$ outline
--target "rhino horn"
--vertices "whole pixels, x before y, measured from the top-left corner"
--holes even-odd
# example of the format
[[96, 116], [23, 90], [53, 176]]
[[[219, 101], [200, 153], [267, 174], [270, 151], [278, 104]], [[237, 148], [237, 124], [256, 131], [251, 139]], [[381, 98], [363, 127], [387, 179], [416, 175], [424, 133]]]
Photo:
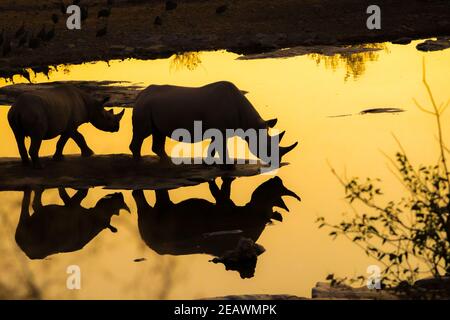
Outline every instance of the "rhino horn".
[[277, 122], [277, 118], [272, 119], [268, 120], [266, 122], [267, 127], [272, 128], [276, 125]]
[[274, 202], [274, 206], [281, 208], [289, 212], [289, 209], [282, 198], [280, 197]]
[[282, 142], [281, 141], [283, 138], [285, 134], [285, 131], [283, 131], [277, 135], [271, 137], [274, 138], [278, 137], [278, 142]]
[[295, 143], [287, 147], [279, 147], [280, 159], [286, 154], [295, 148], [298, 144], [298, 142], [295, 142]]
[[283, 217], [282, 216], [279, 212], [275, 211], [272, 214], [271, 220], [272, 219], [282, 222], [283, 221]]
[[301, 201], [301, 198], [294, 192], [290, 190], [283, 186], [284, 187], [282, 193], [283, 196], [290, 196], [298, 200], [299, 201]]

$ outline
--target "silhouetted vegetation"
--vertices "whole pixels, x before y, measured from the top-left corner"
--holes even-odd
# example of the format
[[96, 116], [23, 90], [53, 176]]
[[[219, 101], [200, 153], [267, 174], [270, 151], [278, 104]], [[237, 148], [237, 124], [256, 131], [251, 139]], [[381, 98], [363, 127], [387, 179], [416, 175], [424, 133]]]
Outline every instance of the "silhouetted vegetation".
[[[450, 274], [450, 175], [448, 168], [447, 155], [449, 151], [445, 144], [442, 128], [442, 115], [449, 103], [437, 104], [425, 77], [425, 63], [423, 69], [423, 82], [428, 94], [432, 106], [430, 110], [422, 106], [414, 100], [417, 106], [423, 111], [435, 117], [437, 125], [439, 150], [439, 159], [436, 164], [414, 167], [400, 144], [401, 151], [397, 152], [392, 162], [395, 167], [397, 176], [408, 192], [402, 199], [389, 201], [385, 204], [380, 204], [380, 197], [384, 194], [379, 184], [380, 180], [367, 178], [364, 182], [357, 177], [346, 181], [333, 172], [345, 189], [345, 198], [355, 211], [352, 218], [337, 224], [330, 224], [322, 217], [317, 218], [320, 227], [327, 227], [331, 229], [330, 236], [334, 237], [343, 236], [349, 239], [365, 251], [367, 255], [377, 260], [384, 268], [381, 273], [383, 287], [405, 286], [412, 284], [419, 278], [431, 275], [436, 278]], [[338, 282], [342, 280], [331, 275], [326, 279]], [[359, 279], [364, 281], [364, 277], [360, 276], [352, 281]]]
[[191, 71], [194, 70], [200, 66], [202, 62], [200, 58], [200, 53], [198, 52], [185, 52], [183, 53], [179, 53], [172, 56], [170, 63], [170, 68], [175, 70], [178, 71], [184, 68]]
[[[362, 75], [363, 75], [366, 70], [366, 63], [369, 62], [377, 61], [379, 57], [379, 51], [368, 51], [352, 54], [338, 54], [330, 56], [318, 54], [314, 53], [309, 55], [316, 63], [317, 65], [324, 64], [326, 68], [329, 68], [333, 70], [337, 69], [341, 66], [345, 68], [345, 80], [348, 80], [350, 78], [356, 79]], [[385, 43], [375, 43], [371, 44], [367, 44], [355, 46], [357, 47], [370, 48], [381, 49], [387, 52], [387, 47]]]

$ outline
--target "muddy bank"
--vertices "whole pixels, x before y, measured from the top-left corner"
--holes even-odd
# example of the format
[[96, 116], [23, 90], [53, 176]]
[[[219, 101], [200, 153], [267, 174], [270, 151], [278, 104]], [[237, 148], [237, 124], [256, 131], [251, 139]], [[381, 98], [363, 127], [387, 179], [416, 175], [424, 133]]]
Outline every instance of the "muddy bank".
[[233, 168], [225, 168], [221, 166], [188, 164], [176, 165], [169, 163], [162, 163], [154, 156], [145, 156], [137, 163], [131, 155], [119, 154], [112, 155], [101, 155], [85, 158], [78, 155], [65, 156], [65, 161], [56, 162], [49, 157], [42, 157], [44, 168], [39, 170], [23, 166], [19, 158], [0, 158], [0, 191], [23, 190], [27, 188], [54, 188], [58, 187], [81, 188], [88, 188], [98, 186], [113, 189], [135, 190], [140, 189], [171, 189], [183, 186], [192, 186], [222, 176], [230, 176], [235, 177], [256, 175], [261, 173], [262, 164], [238, 164]]
[[332, 285], [328, 282], [317, 282], [315, 286], [311, 291], [311, 297], [303, 297], [287, 294], [261, 294], [233, 295], [210, 298], [204, 300], [306, 300], [312, 299], [327, 300], [407, 300], [411, 299], [416, 300], [424, 300], [433, 299], [448, 300], [450, 293], [450, 277], [443, 277], [441, 278], [426, 278], [418, 280], [411, 286], [406, 284], [402, 284], [393, 289], [368, 289], [367, 286], [357, 288], [342, 284], [334, 284]]
[[58, 82], [52, 82], [37, 84], [17, 84], [5, 86], [0, 88], [0, 105], [11, 105], [21, 93], [47, 88], [50, 88], [64, 84], [69, 85], [73, 85], [81, 89], [91, 95], [96, 99], [101, 100], [105, 97], [110, 97], [109, 101], [104, 105], [108, 107], [132, 107], [133, 104], [138, 94], [143, 87], [138, 85], [132, 84], [126, 81], [62, 81]]
[[[382, 30], [367, 30], [366, 25], [366, 10], [371, 1], [342, 0], [338, 1], [331, 0], [309, 1], [285, 0], [276, 1], [262, 0], [228, 1], [220, 0], [178, 0], [176, 9], [166, 10], [164, 1], [116, 0], [110, 9], [108, 17], [98, 17], [98, 11], [106, 8], [106, 1], [82, 0], [80, 5], [87, 10], [87, 17], [82, 23], [82, 30], [67, 30], [65, 21], [67, 16], [62, 14], [59, 2], [50, 0], [35, 2], [21, 0], [15, 1], [7, 0], [0, 3], [0, 31], [4, 29], [4, 37], [10, 44], [9, 50], [1, 50], [0, 61], [0, 76], [7, 77], [15, 73], [20, 73], [22, 68], [32, 67], [38, 70], [44, 66], [134, 57], [143, 59], [169, 56], [177, 52], [224, 49], [240, 53], [255, 53], [300, 45], [334, 45], [422, 38], [450, 34], [450, 7], [447, 0], [381, 0], [377, 2], [382, 11]], [[42, 41], [34, 41], [30, 49], [30, 38], [35, 39], [43, 29], [45, 34]], [[23, 24], [23, 32], [19, 32], [19, 37], [14, 37]]]
[[[78, 87], [98, 100], [102, 100], [106, 97], [109, 97], [109, 101], [103, 105], [107, 107], [122, 107], [129, 108], [133, 107], [137, 95], [146, 87], [141, 84], [134, 84], [127, 81], [53, 81], [55, 82], [36, 83], [23, 83], [8, 85], [0, 88], [0, 106], [3, 105], [7, 106], [12, 104], [20, 94], [37, 90], [56, 87], [62, 85], [72, 85]], [[244, 95], [248, 93], [247, 91], [241, 90]], [[27, 79], [31, 82], [30, 78]]]

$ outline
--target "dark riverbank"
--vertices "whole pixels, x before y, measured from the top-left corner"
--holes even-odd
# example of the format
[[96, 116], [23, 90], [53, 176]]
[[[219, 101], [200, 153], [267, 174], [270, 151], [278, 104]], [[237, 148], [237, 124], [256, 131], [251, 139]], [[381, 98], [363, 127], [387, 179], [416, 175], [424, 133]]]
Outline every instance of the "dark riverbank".
[[[229, 1], [223, 0], [180, 0], [176, 9], [166, 11], [164, 1], [115, 0], [108, 18], [97, 18], [98, 11], [106, 6], [106, 1], [82, 0], [80, 4], [88, 9], [88, 17], [82, 24], [82, 30], [68, 30], [58, 2], [47, 0], [37, 2], [5, 0], [0, 3], [0, 30], [4, 29], [4, 39], [11, 39], [11, 51], [0, 57], [0, 76], [7, 77], [27, 67], [32, 67], [38, 71], [46, 71], [44, 66], [133, 57], [145, 59], [149, 58], [166, 57], [176, 52], [225, 49], [239, 53], [252, 53], [299, 45], [334, 45], [389, 41], [408, 38], [414, 39], [436, 36], [450, 35], [450, 6], [447, 0], [380, 0], [376, 2], [381, 8], [382, 30], [367, 30], [366, 25], [368, 1], [342, 0], [338, 1], [330, 0], [305, 1], [287, 0], [274, 1], [260, 0]], [[31, 49], [28, 44], [29, 38], [39, 33], [45, 24], [45, 31], [49, 32], [53, 27], [52, 15], [58, 15], [54, 36], [49, 41], [40, 41], [38, 48]], [[107, 25], [106, 34], [96, 38], [96, 33]], [[23, 23], [24, 35], [14, 38]], [[222, 14], [215, 11], [225, 3], [226, 7]], [[23, 36], [26, 43], [18, 45]]]

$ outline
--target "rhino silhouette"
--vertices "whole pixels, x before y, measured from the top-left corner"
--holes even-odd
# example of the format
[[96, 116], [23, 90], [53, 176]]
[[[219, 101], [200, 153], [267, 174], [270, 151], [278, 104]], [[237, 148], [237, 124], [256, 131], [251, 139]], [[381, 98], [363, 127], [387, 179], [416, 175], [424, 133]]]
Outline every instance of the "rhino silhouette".
[[23, 164], [28, 164], [29, 160], [24, 141], [25, 137], [31, 137], [31, 142], [29, 153], [35, 168], [41, 168], [42, 166], [39, 160], [39, 151], [42, 141], [60, 136], [53, 159], [62, 161], [64, 147], [69, 138], [73, 139], [81, 149], [82, 156], [90, 156], [94, 153], [88, 146], [83, 136], [77, 129], [81, 124], [89, 122], [102, 131], [115, 132], [119, 130], [120, 121], [124, 113], [124, 109], [115, 116], [112, 110], [108, 111], [104, 109], [103, 104], [108, 100], [98, 101], [81, 90], [71, 85], [60, 85], [56, 87], [38, 90], [21, 94], [12, 106], [8, 113], [8, 120], [16, 140]]
[[290, 196], [301, 200], [294, 192], [286, 188], [279, 177], [275, 177], [266, 181], [256, 188], [252, 195], [250, 202], [243, 206], [236, 206], [230, 197], [232, 178], [224, 178], [220, 189], [214, 181], [209, 182], [210, 191], [216, 201], [214, 203], [204, 199], [193, 198], [174, 204], [170, 199], [168, 190], [156, 190], [156, 201], [153, 207], [149, 205], [142, 190], [132, 191], [137, 206], [138, 218], [138, 226], [141, 237], [148, 246], [159, 254], [183, 255], [199, 253], [207, 254], [218, 257], [210, 261], [224, 263], [228, 270], [237, 270], [243, 278], [253, 277], [255, 268], [257, 256], [265, 250], [255, 243], [267, 225], [273, 220], [282, 220], [281, 213], [272, 210], [274, 206], [288, 210], [281, 196]]
[[113, 215], [118, 215], [121, 209], [129, 210], [121, 193], [110, 194], [99, 200], [94, 208], [87, 209], [81, 206], [81, 201], [87, 196], [88, 190], [79, 190], [71, 198], [67, 193], [64, 188], [59, 188], [59, 194], [65, 205], [42, 205], [42, 190], [36, 190], [32, 206], [34, 213], [30, 214], [29, 209], [31, 194], [31, 190], [24, 191], [21, 212], [18, 225], [16, 229], [15, 238], [18, 245], [27, 256], [31, 259], [42, 259], [52, 254], [80, 250], [103, 230], [107, 228], [116, 233], [117, 229], [110, 225], [110, 220]]
[[[143, 140], [153, 134], [152, 150], [163, 160], [167, 160], [168, 156], [165, 151], [165, 137], [172, 137], [173, 132], [178, 129], [187, 129], [193, 138], [190, 142], [199, 142], [203, 137], [197, 137], [194, 133], [194, 122], [201, 121], [203, 130], [214, 129], [220, 130], [223, 138], [221, 151], [213, 148], [214, 136], [207, 154], [212, 157], [216, 150], [224, 163], [230, 163], [226, 145], [227, 141], [226, 130], [231, 129], [236, 130], [241, 129], [245, 131], [249, 129], [261, 130], [270, 128], [275, 126], [277, 119], [263, 120], [243, 92], [230, 82], [220, 81], [200, 87], [184, 87], [169, 85], [152, 85], [140, 92], [134, 105], [132, 118], [133, 128], [133, 137], [130, 145], [130, 149], [137, 160], [141, 157], [141, 151]], [[251, 153], [261, 159], [263, 154], [259, 142], [251, 145], [247, 139]], [[279, 147], [279, 158], [296, 147], [297, 142], [287, 147]], [[274, 138], [266, 134], [266, 146], [271, 146]], [[278, 143], [283, 136], [284, 131], [274, 141]]]

